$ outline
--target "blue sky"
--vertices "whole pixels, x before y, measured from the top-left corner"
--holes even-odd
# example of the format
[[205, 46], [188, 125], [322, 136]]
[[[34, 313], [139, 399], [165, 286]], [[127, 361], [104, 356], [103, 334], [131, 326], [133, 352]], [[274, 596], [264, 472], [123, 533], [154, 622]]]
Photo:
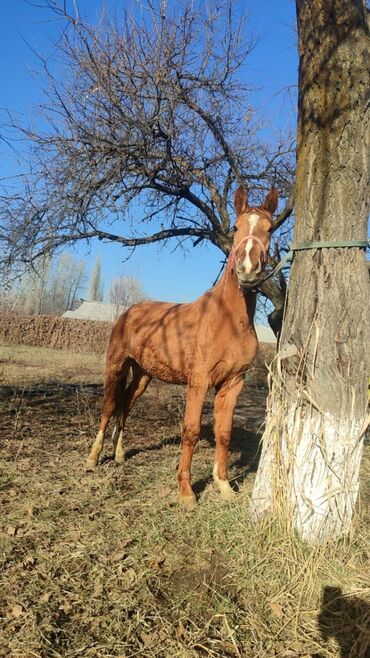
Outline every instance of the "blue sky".
[[[295, 126], [295, 110], [285, 90], [296, 84], [298, 63], [296, 48], [295, 17], [295, 4], [293, 0], [251, 0], [245, 3], [251, 13], [250, 29], [259, 36], [259, 43], [249, 58], [246, 68], [246, 79], [260, 89], [247, 99], [249, 104], [260, 108], [270, 123], [270, 128], [266, 128], [266, 133]], [[184, 253], [174, 245], [164, 248], [160, 246], [150, 246], [139, 249], [125, 262], [128, 252], [116, 245], [105, 245], [98, 241], [88, 248], [79, 244], [78, 255], [87, 259], [90, 270], [97, 255], [102, 259], [104, 281], [107, 287], [112, 278], [120, 274], [138, 277], [145, 291], [151, 298], [172, 301], [191, 301], [211, 286], [219, 271], [222, 258], [221, 252], [211, 245], [191, 247]], [[1, 69], [0, 106], [27, 115], [32, 105], [38, 102], [43, 80], [33, 72], [37, 69], [37, 59], [27, 42], [36, 50], [48, 54], [52, 52], [51, 38], [58, 32], [58, 25], [49, 19], [50, 13], [22, 0], [2, 0], [0, 11], [0, 65]], [[14, 172], [17, 166], [13, 153], [4, 143], [0, 141], [0, 176], [5, 177]], [[83, 14], [92, 18], [98, 14], [102, 3], [98, 0], [80, 0], [79, 5]], [[112, 7], [125, 6], [123, 1], [117, 0], [103, 3]]]

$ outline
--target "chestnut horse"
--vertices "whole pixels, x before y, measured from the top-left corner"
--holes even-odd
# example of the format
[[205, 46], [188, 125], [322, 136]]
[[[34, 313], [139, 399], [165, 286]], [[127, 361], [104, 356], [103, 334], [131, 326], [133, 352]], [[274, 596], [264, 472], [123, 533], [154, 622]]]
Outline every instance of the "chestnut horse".
[[213, 478], [222, 496], [229, 499], [234, 493], [228, 481], [228, 452], [234, 409], [243, 385], [244, 374], [251, 365], [257, 353], [258, 343], [254, 326], [254, 317], [256, 301], [256, 285], [267, 259], [273, 215], [277, 207], [278, 193], [273, 187], [260, 207], [248, 207], [246, 190], [240, 188], [235, 192], [234, 204], [237, 215], [234, 232], [233, 246], [223, 276], [215, 286], [191, 304], [178, 304], [150, 301], [134, 305], [119, 317], [113, 326], [107, 355], [102, 416], [98, 432], [86, 464], [88, 471], [96, 466], [103, 446], [104, 436], [110, 418], [114, 415], [116, 424], [113, 433], [115, 460], [120, 463], [124, 460], [122, 440], [124, 426], [129, 412], [135, 402], [144, 392], [153, 377], [169, 383], [187, 385], [186, 405], [182, 433], [182, 452], [178, 469], [179, 498], [186, 507], [195, 507], [196, 498], [191, 486], [190, 473], [193, 452], [199, 437], [202, 410], [208, 389], [215, 388], [214, 411], [214, 428], [216, 444]]

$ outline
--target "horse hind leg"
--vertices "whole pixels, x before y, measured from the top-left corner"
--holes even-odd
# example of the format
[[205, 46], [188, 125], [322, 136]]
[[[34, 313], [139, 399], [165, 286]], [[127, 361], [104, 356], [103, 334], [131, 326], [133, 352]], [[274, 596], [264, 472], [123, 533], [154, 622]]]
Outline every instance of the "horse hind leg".
[[151, 376], [147, 373], [134, 361], [132, 364], [132, 380], [124, 392], [121, 400], [121, 404], [116, 415], [116, 424], [112, 435], [114, 450], [114, 458], [117, 463], [122, 463], [125, 458], [125, 454], [123, 446], [123, 432], [128, 415], [134, 404], [145, 391], [151, 380]]
[[108, 363], [105, 378], [104, 388], [103, 409], [99, 429], [86, 462], [86, 470], [93, 470], [97, 465], [104, 443], [105, 432], [111, 417], [116, 413], [120, 405], [120, 400], [130, 368], [130, 359], [126, 359], [119, 368], [110, 368]]
[[115, 413], [115, 424], [113, 428], [112, 434], [113, 452], [113, 457], [117, 463], [122, 463], [124, 460], [125, 455], [124, 455], [122, 438], [123, 436], [122, 411], [125, 395], [127, 391], [126, 385], [126, 381], [124, 381], [122, 387], [120, 388], [120, 392], [117, 396], [117, 403]]

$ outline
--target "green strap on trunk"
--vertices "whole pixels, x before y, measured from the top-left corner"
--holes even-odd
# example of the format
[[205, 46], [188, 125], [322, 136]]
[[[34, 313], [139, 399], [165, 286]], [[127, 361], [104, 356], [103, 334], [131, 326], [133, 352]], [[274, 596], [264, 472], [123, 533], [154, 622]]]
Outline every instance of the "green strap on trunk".
[[304, 243], [299, 243], [297, 244], [291, 243], [289, 251], [272, 271], [259, 282], [262, 283], [279, 272], [285, 267], [287, 263], [293, 261], [294, 252], [298, 251], [329, 248], [360, 248], [365, 249], [370, 247], [370, 240], [342, 240], [340, 241], [316, 241]]
[[313, 249], [334, 248], [366, 248], [370, 246], [370, 240], [343, 240], [341, 241], [316, 241], [304, 243], [297, 244], [293, 243], [290, 246], [290, 252]]

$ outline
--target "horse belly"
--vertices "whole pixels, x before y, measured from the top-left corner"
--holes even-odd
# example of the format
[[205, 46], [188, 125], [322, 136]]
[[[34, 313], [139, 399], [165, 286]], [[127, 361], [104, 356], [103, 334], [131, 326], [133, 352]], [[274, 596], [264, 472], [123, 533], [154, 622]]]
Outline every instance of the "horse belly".
[[127, 312], [129, 320], [125, 330], [129, 353], [147, 373], [167, 383], [186, 384], [194, 359], [195, 346], [197, 337], [196, 326], [189, 311], [190, 305], [175, 305], [159, 302], [146, 302], [133, 307]]
[[155, 377], [167, 383], [180, 384], [187, 384], [187, 375], [185, 363], [182, 364], [177, 362], [175, 358], [167, 358], [163, 355], [152, 349], [144, 349], [140, 355], [134, 356], [135, 360], [137, 360], [141, 367], [153, 377]]

